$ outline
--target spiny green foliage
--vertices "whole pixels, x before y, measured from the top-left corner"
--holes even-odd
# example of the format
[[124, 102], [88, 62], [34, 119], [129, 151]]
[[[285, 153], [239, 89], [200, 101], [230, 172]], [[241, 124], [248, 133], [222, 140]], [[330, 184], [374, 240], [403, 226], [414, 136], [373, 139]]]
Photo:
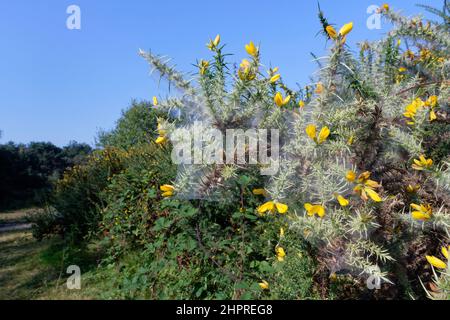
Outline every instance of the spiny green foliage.
[[[445, 173], [436, 166], [423, 172], [415, 171], [410, 164], [422, 154], [430, 156], [440, 144], [438, 161], [449, 156], [444, 137], [437, 134], [447, 120], [449, 92], [448, 87], [450, 37], [439, 25], [422, 22], [420, 18], [406, 19], [387, 7], [381, 13], [395, 25], [385, 39], [372, 43], [362, 43], [359, 57], [353, 56], [340, 37], [335, 40], [316, 80], [316, 94], [307, 101], [304, 108], [297, 108], [302, 92], [287, 88], [283, 81], [271, 82], [260, 70], [260, 51], [249, 52], [250, 59], [241, 63], [238, 73], [230, 75], [230, 84], [225, 86], [223, 70], [227, 67], [221, 45], [211, 47], [215, 57], [199, 75], [200, 87], [191, 90], [184, 98], [192, 103], [183, 104], [179, 109], [183, 120], [167, 121], [163, 126], [170, 133], [176, 127], [193, 128], [196, 118], [206, 122], [205, 131], [211, 125], [222, 131], [226, 128], [280, 128], [283, 154], [280, 162], [281, 172], [269, 179], [259, 177], [268, 193], [267, 200], [289, 204], [289, 213], [287, 219], [280, 217], [301, 240], [307, 240], [318, 249], [321, 260], [330, 272], [343, 269], [355, 274], [378, 275], [388, 282], [389, 277], [395, 279], [401, 275], [379, 271], [378, 265], [385, 264], [388, 268], [393, 259], [402, 260], [404, 252], [390, 252], [388, 248], [396, 246], [397, 236], [393, 234], [390, 225], [401, 221], [410, 211], [409, 206], [413, 201], [430, 204], [435, 209], [428, 221], [412, 224], [426, 226], [447, 233], [448, 197], [446, 189], [432, 187]], [[230, 171], [251, 172], [249, 166], [197, 165], [182, 171], [175, 182], [176, 193], [181, 197], [193, 192], [201, 198], [222, 193], [222, 203], [234, 203], [237, 197], [230, 193], [229, 186], [238, 175], [230, 175]], [[311, 203], [321, 205], [327, 213], [324, 219], [309, 216], [303, 207]], [[312, 140], [311, 123], [318, 130], [329, 127], [331, 135], [320, 143]], [[424, 188], [414, 200], [406, 190], [412, 180]], [[289, 102], [281, 107], [273, 102], [277, 91], [290, 98]], [[164, 77], [171, 68], [160, 61], [154, 66]], [[351, 170], [358, 172], [356, 181], [347, 181], [344, 174]], [[351, 204], [342, 208], [335, 194], [348, 198]], [[402, 223], [398, 232], [407, 234], [410, 228]], [[320, 16], [323, 25], [329, 24], [321, 11]], [[177, 78], [181, 90], [186, 82]], [[415, 108], [413, 117], [404, 112]], [[369, 179], [369, 171], [380, 184]], [[397, 220], [393, 212], [399, 212], [402, 218]], [[355, 187], [361, 198], [353, 196]], [[158, 57], [148, 54], [150, 62]], [[409, 44], [407, 49], [401, 42]], [[197, 118], [188, 115], [197, 114]]]

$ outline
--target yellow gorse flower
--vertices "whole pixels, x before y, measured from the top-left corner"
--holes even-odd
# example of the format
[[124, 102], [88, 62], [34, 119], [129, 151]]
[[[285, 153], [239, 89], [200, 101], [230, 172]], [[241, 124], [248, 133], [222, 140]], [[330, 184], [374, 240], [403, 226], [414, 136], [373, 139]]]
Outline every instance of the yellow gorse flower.
[[351, 135], [347, 141], [347, 145], [351, 146], [352, 144], [353, 146], [354, 141], [354, 137], [355, 139], [354, 135]]
[[238, 71], [238, 75], [241, 80], [246, 81], [250, 81], [256, 78], [256, 73], [252, 71], [251, 63], [246, 59], [243, 59], [240, 65], [240, 67]]
[[167, 140], [166, 134], [166, 130], [164, 130], [159, 122], [158, 121], [157, 128], [157, 129], [159, 136], [155, 141], [156, 144], [161, 145], [166, 143], [168, 139]]
[[341, 195], [337, 194], [333, 195], [335, 196], [339, 203], [342, 207], [345, 207], [349, 205], [349, 201]]
[[306, 210], [308, 215], [312, 217], [317, 214], [320, 218], [323, 218], [325, 216], [326, 212], [325, 208], [322, 205], [318, 204], [305, 203], [304, 206], [305, 210]]
[[262, 281], [258, 283], [261, 289], [264, 290], [268, 290], [269, 288], [269, 283], [267, 281], [263, 280]]
[[349, 170], [346, 175], [346, 179], [350, 182], [354, 182], [356, 178], [356, 173], [354, 171], [350, 170]]
[[405, 111], [403, 115], [411, 120], [407, 123], [410, 124], [414, 124], [415, 122], [415, 117], [418, 111], [422, 110], [425, 105], [423, 101], [419, 98], [416, 98], [412, 103], [406, 106]]
[[285, 251], [284, 250], [281, 246], [277, 246], [275, 249], [277, 260], [281, 262], [285, 260], [284, 259], [286, 255]]
[[342, 37], [344, 37], [353, 30], [353, 22], [351, 22], [346, 24], [340, 29], [339, 34]]
[[200, 63], [199, 68], [200, 66], [200, 74], [203, 75], [206, 73], [207, 69], [209, 66], [209, 61], [203, 60], [201, 60]]
[[287, 212], [288, 210], [288, 206], [285, 204], [280, 203], [278, 202], [270, 201], [268, 202], [267, 202], [257, 208], [258, 213], [263, 214], [267, 212], [271, 213], [275, 213], [276, 211], [280, 214], [283, 214]]
[[301, 100], [300, 100], [298, 104], [300, 108], [304, 108], [305, 106], [305, 101]]
[[418, 112], [422, 111], [425, 107], [429, 107], [430, 108], [429, 119], [430, 121], [434, 121], [437, 117], [435, 112], [434, 109], [436, 106], [438, 102], [438, 100], [437, 96], [433, 95], [434, 96], [431, 96], [425, 101], [419, 98], [414, 99], [412, 103], [407, 106], [406, 105], [405, 111], [403, 115], [408, 118], [411, 119], [406, 123], [410, 125], [415, 125], [415, 118]]
[[441, 248], [441, 251], [444, 256], [448, 261], [449, 259], [449, 252], [448, 252], [450, 249], [450, 245], [448, 248], [444, 247]]
[[[427, 254], [426, 258], [429, 263], [434, 267], [438, 268], [439, 269], [447, 269], [447, 265], [445, 262], [438, 258], [434, 256], [428, 256]], [[445, 246], [441, 248], [441, 252], [446, 259], [448, 264], [449, 259], [449, 255], [450, 245], [449, 247], [445, 247]]]
[[307, 135], [315, 142], [318, 144], [321, 144], [326, 141], [330, 134], [330, 129], [326, 126], [321, 129], [318, 135], [317, 134], [317, 128], [315, 125], [311, 124], [307, 126], [305, 130]]
[[415, 193], [420, 189], [420, 185], [414, 185], [414, 186], [410, 184], [406, 187], [406, 191], [409, 193]]
[[217, 35], [214, 40], [209, 40], [211, 41], [207, 44], [207, 48], [212, 51], [216, 49], [220, 43], [220, 35]]
[[429, 118], [430, 122], [436, 120], [437, 118], [437, 116], [434, 110], [431, 110], [429, 116]]
[[163, 193], [162, 194], [163, 197], [169, 197], [173, 196], [175, 189], [172, 185], [162, 185], [161, 187], [160, 185], [160, 189]]
[[277, 74], [273, 75], [270, 79], [270, 83], [274, 83], [278, 81], [280, 79], [281, 75], [280, 74]]
[[280, 238], [284, 237], [285, 233], [285, 231], [283, 227], [280, 228], [280, 234], [279, 232]]
[[267, 196], [267, 193], [265, 189], [261, 188], [256, 188], [258, 189], [253, 189], [252, 193], [255, 195], [262, 195]]
[[429, 220], [432, 216], [433, 213], [432, 208], [429, 204], [420, 204], [420, 205], [412, 203], [411, 205], [410, 205], [412, 209], [414, 209], [411, 213], [413, 219], [415, 220], [424, 221]]
[[386, 11], [389, 11], [390, 8], [388, 4], [386, 3], [382, 5], [382, 9], [383, 7], [384, 11], [388, 12]]
[[329, 25], [326, 27], [326, 31], [330, 38], [333, 39], [337, 39], [337, 35], [338, 36], [336, 31], [333, 26]]
[[438, 97], [435, 95], [430, 96], [425, 102], [425, 105], [430, 107], [432, 108], [436, 107], [436, 106], [438, 103]]
[[[355, 186], [354, 191], [360, 195], [361, 199], [365, 200], [366, 202], [369, 198], [376, 202], [381, 202], [382, 200], [378, 193], [374, 190], [380, 187], [378, 182], [369, 179], [371, 175], [371, 173], [367, 171], [362, 173], [358, 176], [356, 188]], [[346, 177], [346, 179], [351, 182], [355, 182], [356, 178], [356, 174], [352, 171], [348, 171]]]
[[161, 136], [165, 136], [166, 134], [166, 130], [163, 129], [160, 123], [158, 123], [157, 126], [157, 130], [159, 135]]
[[154, 106], [158, 106], [158, 100], [156, 96], [153, 96], [153, 97], [152, 101], [153, 99], [153, 104]]
[[289, 95], [284, 98], [280, 92], [277, 92], [274, 98], [274, 101], [278, 107], [282, 107], [287, 104], [288, 104], [291, 98], [291, 96]]
[[245, 44], [245, 49], [247, 53], [253, 57], [257, 57], [258, 55], [258, 48], [254, 45], [253, 41], [250, 41], [250, 43], [246, 45]]
[[319, 82], [320, 83], [317, 83], [315, 91], [316, 94], [321, 94], [323, 91], [323, 84]]
[[429, 263], [433, 266], [440, 269], [445, 269], [447, 268], [447, 264], [445, 262], [438, 258], [433, 256], [428, 256], [427, 254], [426, 258]]
[[429, 169], [431, 168], [433, 164], [433, 160], [431, 159], [426, 159], [424, 155], [420, 155], [419, 159], [413, 159], [414, 163], [412, 164], [412, 168], [416, 170], [422, 171], [423, 170]]
[[331, 39], [336, 40], [340, 39], [341, 40], [341, 44], [344, 44], [346, 39], [346, 35], [350, 33], [352, 31], [353, 27], [353, 22], [351, 22], [346, 24], [340, 29], [339, 33], [337, 33], [334, 27], [330, 25], [329, 25], [325, 28], [328, 35]]
[[430, 107], [429, 119], [431, 123], [431, 121], [433, 121], [437, 119], [437, 116], [434, 110], [438, 103], [438, 98], [436, 95], [432, 95], [424, 102], [425, 106]]
[[155, 143], [161, 145], [165, 143], [166, 141], [167, 143], [167, 137], [163, 136], [159, 136], [155, 141]]

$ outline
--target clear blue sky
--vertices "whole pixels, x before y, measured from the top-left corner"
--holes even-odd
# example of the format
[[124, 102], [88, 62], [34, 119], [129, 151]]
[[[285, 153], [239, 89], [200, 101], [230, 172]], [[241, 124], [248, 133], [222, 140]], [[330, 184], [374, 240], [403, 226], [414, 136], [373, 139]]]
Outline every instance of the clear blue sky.
[[[309, 75], [316, 69], [309, 52], [322, 54], [325, 46], [324, 39], [315, 36], [320, 26], [316, 17], [317, 0], [282, 0], [210, 1], [94, 0], [0, 0], [0, 129], [3, 133], [0, 143], [12, 142], [49, 141], [62, 146], [72, 140], [92, 144], [98, 130], [112, 128], [122, 109], [127, 107], [132, 99], [150, 99], [154, 95], [166, 95], [166, 84], [158, 84], [158, 77], [149, 75], [149, 67], [137, 54], [139, 48], [170, 56], [182, 71], [193, 71], [192, 63], [201, 58], [207, 58], [211, 55], [204, 46], [208, 39], [220, 33], [228, 51], [236, 55], [229, 58], [236, 62], [245, 56], [244, 44], [251, 40], [261, 44], [263, 61], [266, 65], [279, 66], [283, 76], [289, 84], [307, 84]], [[367, 30], [367, 7], [372, 4], [382, 4], [374, 0], [321, 0], [321, 6], [331, 21], [339, 26], [352, 20], [356, 25], [349, 39], [349, 45], [365, 39], [375, 39], [388, 30], [388, 25], [384, 24], [382, 30]], [[391, 7], [402, 10], [407, 14], [421, 13], [422, 9], [415, 6], [416, 2], [440, 7], [443, 0], [391, 0]], [[81, 9], [81, 30], [66, 29], [67, 7], [76, 3]]]

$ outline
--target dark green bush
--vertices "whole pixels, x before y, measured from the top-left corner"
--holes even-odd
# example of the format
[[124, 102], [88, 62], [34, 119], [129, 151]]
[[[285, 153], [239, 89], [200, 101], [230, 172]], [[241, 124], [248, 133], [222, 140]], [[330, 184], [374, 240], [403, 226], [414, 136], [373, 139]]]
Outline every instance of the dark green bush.
[[152, 104], [146, 101], [138, 102], [134, 100], [128, 109], [124, 110], [114, 129], [110, 131], [103, 131], [99, 133], [98, 144], [102, 147], [112, 146], [119, 148], [127, 149], [134, 146], [151, 142], [154, 138], [156, 129], [157, 117], [160, 112], [153, 108]]
[[59, 214], [58, 227], [64, 235], [70, 235], [78, 239], [93, 234], [97, 234], [99, 229], [98, 225], [101, 217], [100, 212], [101, 207], [100, 194], [107, 186], [111, 177], [124, 169], [123, 162], [126, 156], [126, 152], [118, 149], [108, 148], [107, 149], [95, 152], [85, 164], [74, 166], [66, 172], [61, 180], [57, 182], [55, 192], [52, 200], [52, 204]]
[[[153, 143], [150, 143], [129, 149], [124, 160], [124, 170], [111, 178], [107, 187], [101, 194], [101, 202], [103, 203], [102, 216], [102, 226], [105, 233], [110, 237], [115, 238], [115, 242], [119, 242], [128, 245], [141, 245], [146, 244], [149, 240], [149, 232], [153, 225], [158, 209], [158, 189], [161, 182], [174, 180], [176, 166], [173, 165], [170, 158], [170, 152]], [[121, 245], [119, 249], [124, 249]]]

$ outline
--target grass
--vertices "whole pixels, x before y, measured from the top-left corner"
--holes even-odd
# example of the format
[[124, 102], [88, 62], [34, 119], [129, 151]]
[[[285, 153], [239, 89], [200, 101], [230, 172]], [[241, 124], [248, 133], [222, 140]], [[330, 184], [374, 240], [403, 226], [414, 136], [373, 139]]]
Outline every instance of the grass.
[[53, 272], [49, 272], [49, 267], [43, 266], [40, 260], [40, 254], [48, 248], [51, 241], [37, 242], [33, 240], [29, 231], [12, 231], [0, 235], [0, 289], [0, 299], [32, 299], [38, 297], [40, 293], [47, 287], [52, 280]]
[[[101, 292], [96, 288], [101, 288], [96, 281], [96, 271], [100, 253], [99, 245], [92, 245], [82, 248], [67, 247], [61, 238], [47, 239], [39, 242], [33, 239], [30, 228], [24, 230], [0, 231], [0, 300], [11, 300], [22, 299], [26, 300], [37, 299], [55, 299], [59, 300], [72, 299], [97, 299]], [[36, 209], [29, 209], [5, 213], [0, 213], [0, 230], [2, 225], [23, 225], [26, 216]], [[79, 265], [82, 273], [82, 290], [69, 290], [66, 286], [66, 279], [70, 275], [66, 273], [66, 268], [71, 264]]]

